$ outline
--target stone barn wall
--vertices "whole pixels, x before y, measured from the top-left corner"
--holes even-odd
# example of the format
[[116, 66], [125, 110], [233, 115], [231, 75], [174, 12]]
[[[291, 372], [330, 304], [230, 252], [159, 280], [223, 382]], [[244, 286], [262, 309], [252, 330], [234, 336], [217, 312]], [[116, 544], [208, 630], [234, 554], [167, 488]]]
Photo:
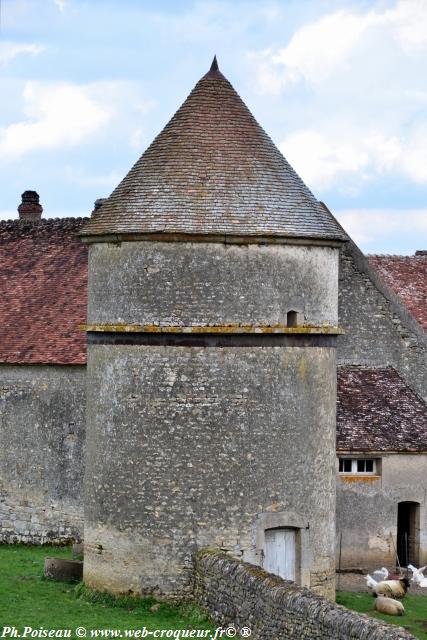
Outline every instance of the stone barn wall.
[[402, 628], [385, 624], [362, 615], [352, 612], [292, 583], [267, 573], [258, 567], [236, 560], [224, 554], [207, 550], [203, 550], [196, 555], [194, 575], [195, 579], [194, 594], [197, 602], [205, 608], [216, 623], [224, 627], [231, 624], [240, 630], [244, 627], [251, 629], [251, 639], [256, 640], [286, 639], [299, 640], [384, 640], [407, 640], [415, 638]]
[[412, 455], [408, 454], [382, 455], [381, 464], [381, 475], [372, 477], [337, 476], [337, 559], [339, 550], [339, 539], [342, 532], [342, 568], [360, 568], [371, 570], [382, 566], [391, 567], [395, 566], [398, 503], [406, 501], [419, 503], [419, 565], [427, 565], [427, 500], [426, 496], [427, 454]]
[[392, 366], [398, 371], [411, 388], [426, 400], [427, 378], [426, 345], [426, 335], [421, 327], [402, 304], [395, 294], [388, 289], [379, 276], [369, 265], [368, 260], [352, 241], [341, 248], [339, 282], [339, 326], [345, 330], [345, 334], [338, 339], [337, 358], [338, 364], [345, 364], [374, 366]]
[[0, 365], [0, 541], [7, 542], [53, 543], [80, 538], [83, 534], [83, 505], [82, 501], [83, 469], [82, 453], [85, 429], [85, 402], [86, 372], [84, 366]]
[[[391, 366], [397, 370], [409, 387], [425, 400], [427, 387], [426, 336], [422, 328], [410, 314], [395, 294], [387, 287], [362, 253], [352, 241], [341, 248], [339, 275], [339, 323], [346, 333], [338, 339], [337, 360], [339, 365], [359, 365], [371, 367]], [[339, 538], [342, 532], [342, 566], [348, 568], [362, 567], [395, 566], [395, 555], [391, 535], [396, 539], [398, 502], [406, 500], [420, 502], [420, 555], [425, 558], [426, 550], [427, 520], [422, 515], [425, 511], [426, 475], [425, 456], [395, 455], [379, 456], [382, 460], [382, 475], [378, 479], [354, 477], [347, 479], [337, 476], [337, 505], [336, 516], [337, 538], [337, 559]], [[368, 457], [375, 457], [375, 452], [366, 451]]]

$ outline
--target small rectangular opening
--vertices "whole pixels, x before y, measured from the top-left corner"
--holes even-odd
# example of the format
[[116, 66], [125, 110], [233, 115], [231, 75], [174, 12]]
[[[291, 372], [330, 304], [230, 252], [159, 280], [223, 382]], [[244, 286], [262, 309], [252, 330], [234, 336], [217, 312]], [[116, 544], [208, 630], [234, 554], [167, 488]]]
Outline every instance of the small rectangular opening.
[[346, 473], [366, 475], [375, 475], [380, 473], [380, 467], [378, 459], [370, 458], [347, 458], [339, 457], [339, 473]]
[[299, 315], [297, 311], [292, 310], [287, 313], [287, 326], [290, 327], [297, 327], [298, 325], [298, 315]]

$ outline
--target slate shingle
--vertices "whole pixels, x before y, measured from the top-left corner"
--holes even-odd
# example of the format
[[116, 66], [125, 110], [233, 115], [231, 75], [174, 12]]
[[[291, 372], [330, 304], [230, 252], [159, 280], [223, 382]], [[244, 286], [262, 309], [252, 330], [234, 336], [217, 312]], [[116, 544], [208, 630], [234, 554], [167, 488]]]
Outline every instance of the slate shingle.
[[277, 236], [341, 240], [346, 237], [331, 215], [322, 207], [259, 125], [227, 79], [213, 65], [212, 69], [200, 80], [181, 107], [110, 196], [93, 215], [82, 235], [97, 235], [121, 233], [171, 233], [250, 236]]
[[338, 368], [337, 409], [337, 450], [342, 451], [387, 451], [416, 452], [427, 451], [427, 407], [423, 400], [415, 394], [393, 368], [368, 368], [352, 366], [343, 366]]

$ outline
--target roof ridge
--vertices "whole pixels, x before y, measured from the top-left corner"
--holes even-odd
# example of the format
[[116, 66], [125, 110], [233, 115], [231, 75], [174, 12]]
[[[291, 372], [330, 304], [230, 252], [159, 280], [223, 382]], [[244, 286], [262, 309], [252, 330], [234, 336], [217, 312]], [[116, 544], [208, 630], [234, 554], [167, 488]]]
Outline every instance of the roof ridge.
[[32, 226], [41, 225], [52, 222], [69, 221], [85, 221], [91, 218], [88, 216], [69, 216], [65, 217], [55, 217], [43, 218], [39, 220], [33, 221], [23, 220], [19, 218], [0, 220], [0, 224], [19, 224], [23, 226]]
[[391, 258], [396, 259], [394, 258], [403, 259], [412, 259], [410, 260], [422, 258], [420, 259], [427, 258], [427, 254], [417, 254], [419, 255], [413, 254], [408, 255], [406, 254], [365, 254], [368, 259], [371, 258]]

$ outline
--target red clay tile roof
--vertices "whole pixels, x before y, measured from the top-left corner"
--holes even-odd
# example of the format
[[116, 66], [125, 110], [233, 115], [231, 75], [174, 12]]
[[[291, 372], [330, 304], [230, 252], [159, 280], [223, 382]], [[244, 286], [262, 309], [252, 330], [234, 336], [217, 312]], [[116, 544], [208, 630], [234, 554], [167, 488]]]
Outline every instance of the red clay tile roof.
[[322, 207], [257, 122], [235, 90], [214, 64], [211, 69], [197, 84], [185, 102], [111, 195], [92, 216], [83, 233], [89, 235], [147, 233], [173, 233], [206, 235], [271, 236], [348, 240], [346, 236], [329, 212]]
[[337, 430], [337, 449], [343, 451], [391, 451], [412, 452], [427, 451], [427, 406], [405, 383], [396, 371], [390, 367], [378, 369], [349, 366], [338, 367]]
[[377, 270], [389, 288], [401, 298], [403, 303], [414, 317], [425, 330], [427, 329], [427, 253], [423, 255], [420, 251], [420, 255], [407, 256], [389, 255], [368, 255], [367, 257], [371, 266]]
[[86, 360], [86, 335], [78, 330], [78, 324], [86, 322], [87, 292], [87, 248], [76, 235], [87, 220], [87, 218], [74, 219], [47, 219], [31, 224], [15, 221], [4, 221], [0, 223], [0, 363], [84, 364]]

